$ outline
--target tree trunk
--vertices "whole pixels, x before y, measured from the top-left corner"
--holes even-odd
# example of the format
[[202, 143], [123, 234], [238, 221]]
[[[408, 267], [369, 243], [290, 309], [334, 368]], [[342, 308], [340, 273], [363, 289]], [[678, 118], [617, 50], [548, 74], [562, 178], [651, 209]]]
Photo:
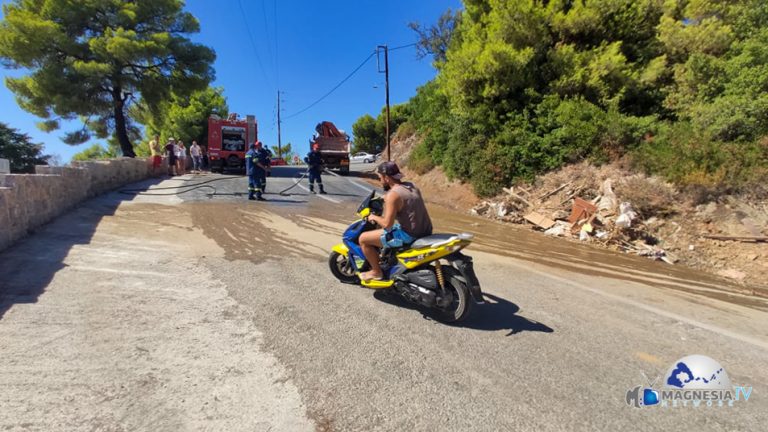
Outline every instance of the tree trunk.
[[120, 145], [123, 156], [133, 158], [136, 156], [129, 138], [127, 132], [126, 118], [124, 112], [124, 102], [121, 89], [118, 87], [113, 90], [114, 113], [115, 123], [115, 134]]

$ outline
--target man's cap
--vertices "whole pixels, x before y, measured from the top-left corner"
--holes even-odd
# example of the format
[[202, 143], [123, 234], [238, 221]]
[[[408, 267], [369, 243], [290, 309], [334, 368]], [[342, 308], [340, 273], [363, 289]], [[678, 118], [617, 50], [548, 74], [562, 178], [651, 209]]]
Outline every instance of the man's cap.
[[172, 137], [169, 137], [168, 140], [170, 141], [174, 141], [176, 140]]
[[399, 169], [399, 168], [395, 162], [387, 161], [389, 162], [384, 162], [380, 164], [377, 168], [377, 173], [391, 177], [397, 180], [401, 180], [403, 176]]

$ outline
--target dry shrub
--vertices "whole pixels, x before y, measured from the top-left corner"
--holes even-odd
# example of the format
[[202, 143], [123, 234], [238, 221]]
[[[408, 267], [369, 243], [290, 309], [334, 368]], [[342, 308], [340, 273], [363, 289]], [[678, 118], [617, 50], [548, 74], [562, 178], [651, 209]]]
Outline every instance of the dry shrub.
[[535, 186], [543, 191], [553, 190], [562, 185], [570, 182], [572, 186], [567, 189], [572, 189], [579, 188], [585, 190], [599, 190], [600, 186], [600, 178], [599, 171], [596, 167], [585, 162], [575, 164], [566, 166], [556, 171], [538, 177]]
[[648, 218], [654, 216], [668, 216], [675, 213], [675, 209], [677, 201], [675, 196], [676, 192], [672, 186], [662, 181], [657, 178], [636, 175], [623, 178], [616, 183], [614, 189], [618, 199], [621, 203], [625, 201], [631, 203], [634, 209], [644, 218]]

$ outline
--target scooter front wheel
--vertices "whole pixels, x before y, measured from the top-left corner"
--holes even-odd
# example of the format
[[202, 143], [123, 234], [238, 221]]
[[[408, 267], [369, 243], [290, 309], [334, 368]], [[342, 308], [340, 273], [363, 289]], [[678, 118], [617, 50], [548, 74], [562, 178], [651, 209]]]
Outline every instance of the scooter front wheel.
[[343, 255], [335, 251], [332, 251], [329, 257], [329, 265], [331, 272], [337, 279], [343, 283], [354, 284], [358, 284], [360, 280], [353, 270], [352, 266], [349, 262], [348, 256]]

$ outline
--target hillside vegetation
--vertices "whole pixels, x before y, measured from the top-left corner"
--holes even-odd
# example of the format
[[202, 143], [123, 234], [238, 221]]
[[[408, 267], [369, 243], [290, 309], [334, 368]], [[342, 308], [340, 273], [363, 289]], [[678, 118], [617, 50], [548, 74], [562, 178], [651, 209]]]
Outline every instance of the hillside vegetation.
[[434, 28], [422, 29], [413, 25], [422, 37], [421, 47], [434, 55], [437, 78], [418, 89], [417, 95], [397, 110], [401, 133], [417, 133], [423, 138], [411, 154], [408, 163], [412, 169], [423, 172], [440, 165], [450, 177], [470, 182], [479, 195], [494, 195], [504, 186], [583, 159], [598, 164], [616, 159], [629, 160], [634, 168], [660, 175], [681, 186], [695, 185], [715, 189], [740, 189], [766, 178], [768, 159], [768, 6], [764, 0], [562, 0], [546, 1], [464, 0], [464, 10], [454, 14], [448, 12]]

